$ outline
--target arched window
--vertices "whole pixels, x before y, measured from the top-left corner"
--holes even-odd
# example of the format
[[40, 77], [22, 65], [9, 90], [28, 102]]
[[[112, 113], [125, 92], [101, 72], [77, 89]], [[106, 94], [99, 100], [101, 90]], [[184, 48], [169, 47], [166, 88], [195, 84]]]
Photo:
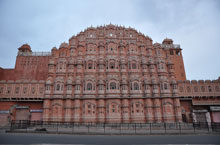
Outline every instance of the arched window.
[[92, 69], [92, 63], [89, 63], [88, 65], [88, 69]]
[[62, 68], [62, 64], [63, 66], [62, 61], [59, 65], [59, 69], [61, 70]]
[[111, 62], [110, 65], [110, 69], [115, 69], [115, 63]]
[[212, 92], [212, 90], [211, 86], [208, 86], [209, 93], [210, 92]]
[[77, 84], [75, 87], [76, 90], [80, 90], [80, 85]]
[[93, 84], [89, 83], [87, 85], [87, 90], [92, 90], [92, 85]]
[[138, 83], [134, 83], [134, 90], [139, 90], [139, 87]]
[[111, 90], [115, 90], [116, 88], [116, 83], [115, 82], [111, 82], [110, 84], [110, 88]]
[[187, 92], [191, 92], [191, 89], [188, 85], [187, 88]]
[[57, 84], [56, 89], [58, 92], [60, 89], [60, 84]]
[[72, 89], [72, 85], [67, 85], [67, 90], [71, 90]]
[[196, 85], [194, 88], [194, 92], [198, 92], [198, 87]]
[[181, 93], [182, 92], [184, 91], [184, 90], [182, 86], [179, 88]]
[[[175, 84], [172, 85], [173, 89], [177, 89], [177, 85]], [[197, 89], [198, 89], [198, 88]], [[198, 90], [197, 90], [198, 91]]]
[[168, 88], [168, 86], [166, 82], [164, 85], [164, 89], [167, 90]]
[[132, 69], [136, 69], [136, 63], [132, 63]]

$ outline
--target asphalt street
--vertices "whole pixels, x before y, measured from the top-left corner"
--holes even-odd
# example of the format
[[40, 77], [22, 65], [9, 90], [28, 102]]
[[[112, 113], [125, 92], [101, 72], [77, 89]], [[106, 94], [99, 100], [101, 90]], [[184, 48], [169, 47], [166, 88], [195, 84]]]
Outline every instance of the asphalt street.
[[0, 144], [76, 144], [97, 145], [123, 145], [154, 144], [220, 144], [220, 135], [142, 135], [144, 136], [139, 135], [135, 135], [131, 136], [127, 135], [122, 136], [118, 135], [77, 135], [45, 134], [36, 134], [16, 133], [1, 133], [0, 136]]

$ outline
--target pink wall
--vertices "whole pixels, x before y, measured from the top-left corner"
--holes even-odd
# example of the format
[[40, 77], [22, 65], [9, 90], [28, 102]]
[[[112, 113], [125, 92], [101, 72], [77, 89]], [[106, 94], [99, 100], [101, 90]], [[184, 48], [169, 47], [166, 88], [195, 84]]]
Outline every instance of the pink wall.
[[220, 112], [212, 112], [212, 122], [220, 122]]

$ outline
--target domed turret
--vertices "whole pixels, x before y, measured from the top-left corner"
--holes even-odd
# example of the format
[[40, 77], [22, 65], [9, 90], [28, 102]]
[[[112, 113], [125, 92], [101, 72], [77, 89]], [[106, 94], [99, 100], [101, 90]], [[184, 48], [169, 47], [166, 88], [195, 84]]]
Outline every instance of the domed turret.
[[161, 48], [161, 45], [160, 44], [156, 42], [156, 43], [153, 44], [154, 48]]
[[19, 52], [32, 52], [30, 45], [26, 44], [23, 44], [22, 46], [18, 48]]
[[59, 48], [68, 48], [68, 43], [64, 42], [62, 43], [61, 44]]
[[53, 51], [57, 50], [57, 48], [55, 47], [53, 47], [52, 50]]
[[173, 44], [173, 40], [168, 38], [167, 38], [163, 40], [162, 44]]

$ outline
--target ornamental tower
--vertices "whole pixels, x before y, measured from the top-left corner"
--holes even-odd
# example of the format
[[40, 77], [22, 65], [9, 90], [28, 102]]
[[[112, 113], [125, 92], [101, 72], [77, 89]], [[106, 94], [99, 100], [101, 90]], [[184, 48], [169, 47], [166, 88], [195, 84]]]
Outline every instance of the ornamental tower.
[[[162, 44], [157, 43], [153, 44], [151, 38], [141, 33], [132, 28], [126, 28], [110, 24], [106, 26], [102, 26], [95, 28], [91, 27], [82, 32], [77, 35], [70, 38], [68, 43], [62, 43], [59, 48], [53, 48], [51, 57], [49, 58], [48, 71], [48, 76], [46, 83], [43, 120], [48, 121], [62, 121], [85, 122], [176, 122], [180, 122], [181, 118], [180, 103], [178, 97], [178, 92], [176, 80], [180, 79], [184, 81], [185, 77], [184, 65], [182, 65], [183, 69], [176, 68], [178, 62], [182, 60], [180, 45], [174, 45], [172, 39], [165, 39]], [[177, 76], [178, 71], [182, 71], [184, 76]], [[178, 51], [178, 56], [171, 54], [172, 50], [175, 55]]]

